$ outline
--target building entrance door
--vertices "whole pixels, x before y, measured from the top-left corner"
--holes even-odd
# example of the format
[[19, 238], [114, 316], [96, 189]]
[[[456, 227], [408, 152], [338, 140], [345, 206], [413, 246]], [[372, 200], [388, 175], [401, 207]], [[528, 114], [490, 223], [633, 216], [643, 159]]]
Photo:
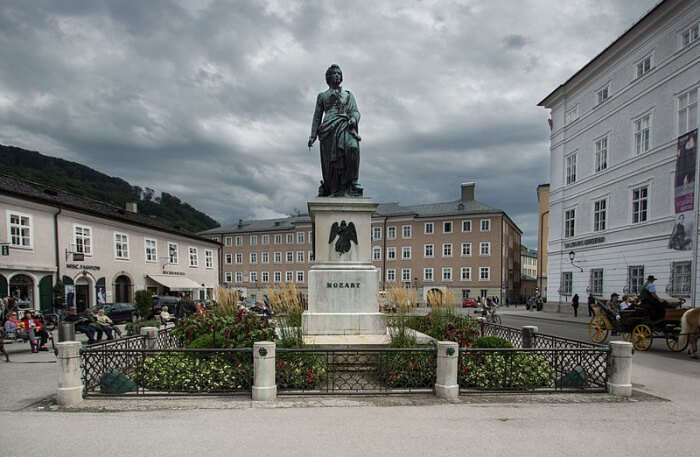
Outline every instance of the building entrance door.
[[89, 306], [89, 284], [75, 284], [75, 296], [77, 311], [80, 313], [85, 311]]
[[130, 280], [127, 276], [123, 275], [116, 278], [114, 288], [115, 286], [114, 302], [119, 303], [130, 302], [130, 291], [131, 285]]

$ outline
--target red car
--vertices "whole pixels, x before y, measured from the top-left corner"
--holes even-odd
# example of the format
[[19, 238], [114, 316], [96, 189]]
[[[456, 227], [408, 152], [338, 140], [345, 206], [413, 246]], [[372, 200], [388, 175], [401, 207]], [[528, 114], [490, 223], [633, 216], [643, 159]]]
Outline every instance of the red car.
[[463, 308], [471, 307], [472, 308], [476, 308], [477, 306], [477, 302], [476, 300], [471, 298], [466, 298], [468, 299], [464, 299], [462, 304]]

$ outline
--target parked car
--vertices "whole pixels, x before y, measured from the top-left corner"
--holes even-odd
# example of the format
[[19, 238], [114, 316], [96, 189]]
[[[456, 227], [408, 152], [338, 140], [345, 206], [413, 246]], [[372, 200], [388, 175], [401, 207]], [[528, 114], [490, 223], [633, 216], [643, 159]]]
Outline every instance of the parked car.
[[181, 299], [179, 297], [169, 296], [153, 296], [152, 313], [153, 316], [159, 316], [161, 312], [163, 306], [167, 306], [169, 313], [179, 317], [179, 307]]
[[468, 299], [464, 299], [462, 305], [463, 308], [475, 308], [478, 306], [476, 300], [472, 298], [466, 298]]
[[99, 305], [94, 310], [104, 309], [105, 313], [114, 323], [135, 322], [138, 318], [138, 314], [134, 305], [130, 303], [107, 303], [109, 304]]

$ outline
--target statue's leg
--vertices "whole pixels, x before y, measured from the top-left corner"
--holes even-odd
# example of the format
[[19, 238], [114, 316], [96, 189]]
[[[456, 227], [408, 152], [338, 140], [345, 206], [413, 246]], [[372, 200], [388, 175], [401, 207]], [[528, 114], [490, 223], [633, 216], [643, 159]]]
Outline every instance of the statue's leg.
[[359, 148], [359, 144], [358, 147], [352, 147], [348, 152], [347, 158], [348, 158], [347, 162], [346, 177], [349, 193], [354, 196], [362, 196], [362, 187], [358, 184], [359, 172], [359, 163], [360, 159]]

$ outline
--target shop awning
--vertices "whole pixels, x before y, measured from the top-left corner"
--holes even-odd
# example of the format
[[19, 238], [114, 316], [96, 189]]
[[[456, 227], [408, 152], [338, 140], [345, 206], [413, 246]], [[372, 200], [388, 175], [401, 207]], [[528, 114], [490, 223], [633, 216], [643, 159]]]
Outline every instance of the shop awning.
[[184, 276], [166, 275], [157, 275], [147, 275], [147, 277], [161, 285], [166, 287], [173, 291], [179, 291], [197, 289], [201, 289], [202, 285]]

